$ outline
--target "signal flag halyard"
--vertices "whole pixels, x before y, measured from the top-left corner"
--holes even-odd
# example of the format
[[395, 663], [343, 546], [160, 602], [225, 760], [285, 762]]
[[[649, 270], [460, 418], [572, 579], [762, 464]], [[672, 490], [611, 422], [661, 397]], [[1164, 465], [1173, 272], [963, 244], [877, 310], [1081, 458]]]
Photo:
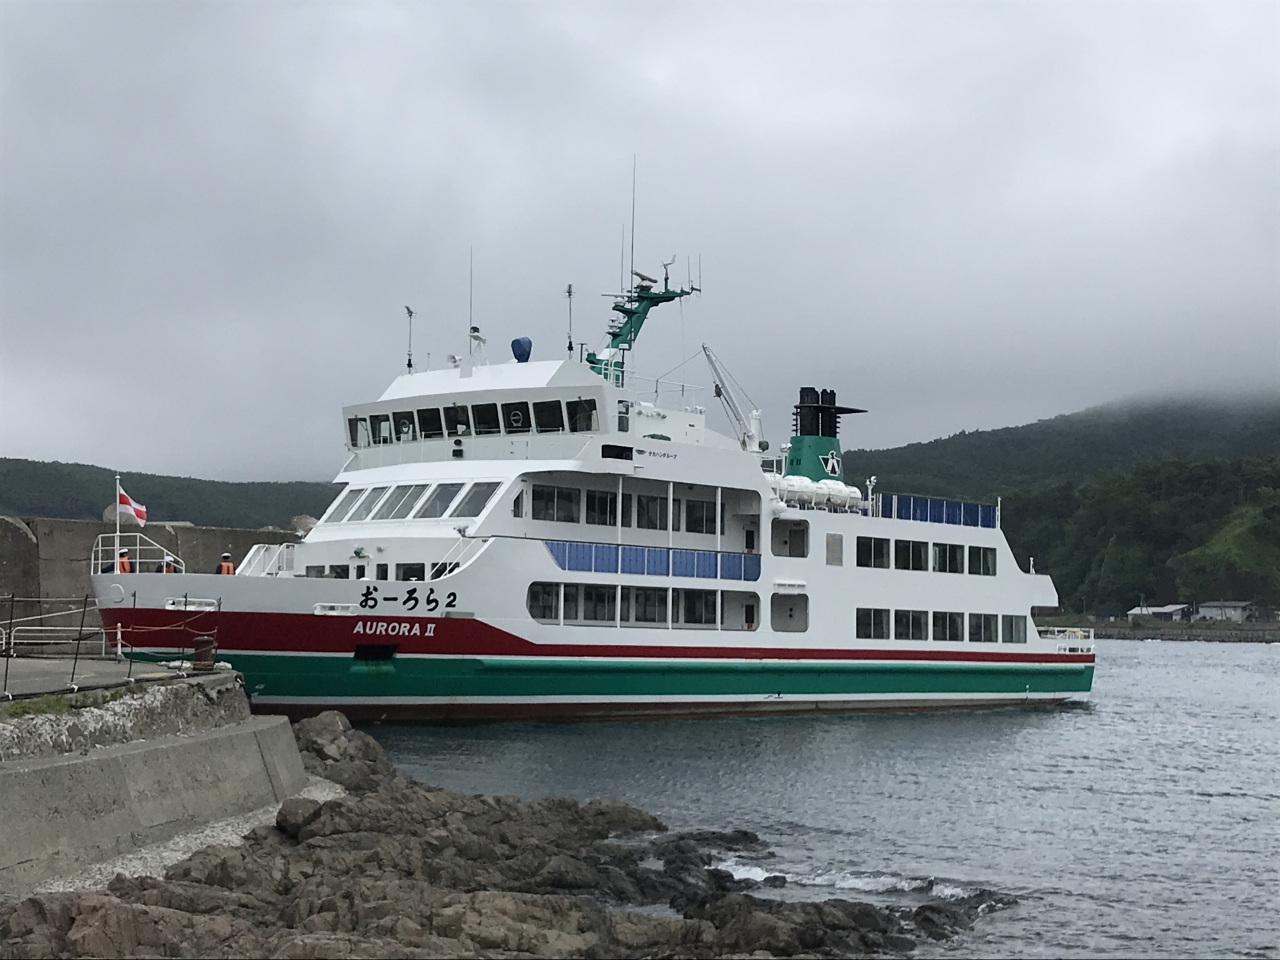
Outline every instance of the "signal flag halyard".
[[140, 526], [144, 526], [146, 521], [146, 510], [145, 506], [132, 500], [121, 488], [118, 493], [118, 506], [117, 513], [132, 515], [137, 521]]

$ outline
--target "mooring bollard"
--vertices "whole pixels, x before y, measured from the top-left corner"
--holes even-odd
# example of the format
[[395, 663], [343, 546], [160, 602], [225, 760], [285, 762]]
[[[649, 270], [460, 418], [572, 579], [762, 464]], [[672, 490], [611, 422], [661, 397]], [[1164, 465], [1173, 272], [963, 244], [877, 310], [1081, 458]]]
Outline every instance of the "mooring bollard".
[[212, 671], [214, 667], [214, 658], [215, 640], [210, 637], [197, 637], [194, 642], [192, 666], [194, 671]]

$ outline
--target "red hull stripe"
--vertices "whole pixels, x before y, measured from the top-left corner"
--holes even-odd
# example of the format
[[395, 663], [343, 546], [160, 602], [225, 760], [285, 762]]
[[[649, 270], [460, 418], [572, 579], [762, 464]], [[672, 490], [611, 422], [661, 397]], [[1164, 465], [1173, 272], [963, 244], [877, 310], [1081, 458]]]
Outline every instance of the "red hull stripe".
[[[569, 657], [671, 659], [924, 661], [1004, 663], [1093, 664], [1094, 654], [1040, 653], [966, 649], [904, 649], [770, 648], [737, 646], [633, 645], [622, 643], [534, 643], [477, 619], [341, 616], [271, 613], [224, 612], [197, 614], [144, 608], [102, 609], [103, 621], [113, 634], [118, 623], [123, 629], [123, 640], [139, 648], [188, 648], [195, 636], [214, 634], [219, 648], [249, 653], [351, 654], [357, 644], [395, 644], [397, 655], [492, 657]], [[565, 632], [606, 633], [607, 627], [564, 627]], [[618, 628], [611, 633], [624, 636], [630, 631]], [[672, 630], [673, 641], [684, 631]]]

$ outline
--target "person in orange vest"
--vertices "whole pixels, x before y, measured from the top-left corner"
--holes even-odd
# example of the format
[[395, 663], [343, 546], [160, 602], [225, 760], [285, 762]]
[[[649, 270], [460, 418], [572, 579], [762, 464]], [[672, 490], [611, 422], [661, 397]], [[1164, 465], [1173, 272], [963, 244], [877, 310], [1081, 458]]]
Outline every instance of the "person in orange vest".
[[173, 556], [166, 554], [162, 563], [158, 564], [155, 570], [156, 573], [177, 573], [177, 568]]
[[235, 567], [232, 562], [230, 553], [223, 553], [219, 564], [216, 573], [220, 575], [234, 575], [235, 571]]
[[126, 574], [134, 572], [131, 560], [129, 557], [127, 549], [120, 549], [118, 559], [116, 565], [116, 572], [119, 574]]

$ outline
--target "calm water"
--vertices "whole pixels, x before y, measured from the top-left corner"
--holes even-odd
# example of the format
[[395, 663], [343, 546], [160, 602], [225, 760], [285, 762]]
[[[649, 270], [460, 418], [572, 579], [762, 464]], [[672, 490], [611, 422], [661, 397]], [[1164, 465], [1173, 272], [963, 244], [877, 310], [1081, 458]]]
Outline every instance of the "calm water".
[[424, 781], [468, 792], [619, 798], [656, 813], [674, 829], [746, 827], [770, 842], [777, 857], [764, 863], [730, 862], [739, 875], [788, 874], [787, 896], [844, 896], [888, 902], [952, 895], [983, 885], [1017, 895], [1021, 904], [981, 919], [969, 938], [942, 951], [1000, 956], [1124, 955], [1280, 956], [1280, 646], [1101, 641], [1092, 703], [1051, 709], [927, 715], [436, 728], [384, 726], [374, 730], [401, 769]]

